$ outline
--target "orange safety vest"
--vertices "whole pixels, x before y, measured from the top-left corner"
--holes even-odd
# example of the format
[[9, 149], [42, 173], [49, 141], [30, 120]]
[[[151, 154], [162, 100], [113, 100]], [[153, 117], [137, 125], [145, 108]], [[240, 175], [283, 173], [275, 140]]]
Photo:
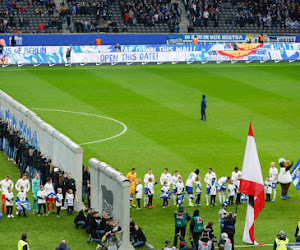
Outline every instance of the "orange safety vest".
[[102, 42], [100, 38], [97, 38], [96, 41], [96, 45], [101, 45], [101, 41]]
[[264, 36], [262, 35], [259, 36], [259, 41], [262, 42], [264, 42]]
[[193, 39], [193, 44], [198, 44], [198, 38], [197, 37]]

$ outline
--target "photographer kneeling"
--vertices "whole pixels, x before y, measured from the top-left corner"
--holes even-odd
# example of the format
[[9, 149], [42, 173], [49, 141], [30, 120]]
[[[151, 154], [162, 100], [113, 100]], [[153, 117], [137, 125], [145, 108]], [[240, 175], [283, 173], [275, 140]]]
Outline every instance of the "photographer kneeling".
[[[120, 228], [122, 227], [118, 227], [114, 226], [117, 225], [114, 223], [112, 218], [111, 217], [108, 221], [108, 223], [105, 228], [105, 234], [102, 238], [101, 243], [102, 241], [102, 249], [113, 250], [118, 249], [122, 242], [121, 241], [117, 235], [117, 234], [121, 234], [125, 232]], [[98, 244], [97, 249], [100, 247]]]

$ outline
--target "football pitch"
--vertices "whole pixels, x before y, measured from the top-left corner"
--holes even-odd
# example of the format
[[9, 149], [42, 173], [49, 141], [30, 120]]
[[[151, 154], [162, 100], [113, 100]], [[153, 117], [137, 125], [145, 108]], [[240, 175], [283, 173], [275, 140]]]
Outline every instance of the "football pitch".
[[[299, 159], [300, 131], [300, 63], [273, 64], [167, 65], [114, 66], [93, 67], [7, 68], [0, 70], [0, 88], [18, 101], [34, 111], [44, 120], [68, 136], [84, 148], [84, 165], [92, 156], [127, 174], [133, 166], [137, 171], [137, 176], [142, 179], [148, 168], [152, 168], [157, 180], [166, 166], [173, 175], [175, 170], [179, 171], [185, 181], [189, 173], [199, 167], [202, 180], [202, 187], [205, 187], [203, 179], [208, 167], [212, 167], [218, 178], [231, 175], [234, 167], [242, 167], [246, 141], [250, 121], [252, 125], [264, 178], [268, 175], [270, 161], [275, 161], [278, 169], [278, 158], [283, 157], [295, 162]], [[73, 217], [64, 215], [60, 219], [53, 216], [37, 218], [35, 214], [25, 218], [3, 218], [0, 222], [0, 249], [6, 250], [15, 249], [21, 233], [26, 232], [32, 250], [53, 249], [58, 245], [61, 239], [65, 239], [72, 250], [81, 249], [95, 249], [96, 243], [85, 243], [88, 237], [82, 229], [77, 230], [74, 226]], [[291, 242], [295, 242], [294, 235], [299, 216], [300, 193], [291, 184], [290, 191], [291, 199], [284, 201], [280, 200], [280, 186], [277, 187], [277, 201], [266, 204], [255, 223], [255, 231], [257, 242], [272, 244], [280, 230], [284, 230]], [[158, 197], [154, 197], [154, 209], [131, 210], [132, 219], [143, 229], [149, 243], [157, 249], [162, 249], [165, 240], [173, 240], [174, 230], [173, 212], [177, 209], [171, 204], [167, 210], [160, 207], [161, 201]], [[215, 224], [215, 235], [219, 234], [218, 215], [219, 207], [206, 207], [204, 192], [201, 199], [202, 207], [198, 208], [205, 224], [212, 220]], [[236, 246], [246, 245], [241, 241], [245, 221], [246, 203], [238, 207], [235, 241]], [[19, 172], [1, 153], [0, 160], [0, 177], [10, 174], [15, 183]], [[207, 122], [200, 121], [200, 110], [201, 98], [204, 93], [207, 97]], [[188, 208], [185, 200], [186, 210], [192, 215], [193, 208]], [[156, 193], [160, 195], [160, 185], [155, 186]], [[234, 213], [235, 205], [226, 209]], [[267, 246], [261, 249], [273, 249]]]

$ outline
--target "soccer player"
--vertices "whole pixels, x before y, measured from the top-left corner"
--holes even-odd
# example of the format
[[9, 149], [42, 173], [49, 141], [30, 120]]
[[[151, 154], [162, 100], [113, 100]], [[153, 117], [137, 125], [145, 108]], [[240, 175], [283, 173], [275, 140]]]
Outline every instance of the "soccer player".
[[213, 178], [215, 178], [216, 181], [217, 179], [216, 175], [213, 171], [212, 173], [212, 168], [208, 168], [208, 172], [205, 176], [204, 180], [206, 184], [206, 205], [209, 206], [209, 202], [210, 186]]
[[165, 168], [164, 171], [165, 172], [161, 174], [160, 181], [161, 185], [163, 186], [165, 181], [167, 181], [169, 190], [170, 188], [170, 187], [172, 176], [168, 171], [168, 168]]
[[275, 162], [271, 162], [270, 164], [269, 175], [270, 180], [272, 183], [273, 194], [273, 198], [272, 201], [275, 201], [276, 199], [276, 192], [277, 182], [278, 174], [278, 170], [275, 166]]
[[220, 204], [224, 204], [222, 203], [226, 201], [226, 183], [228, 183], [230, 179], [230, 177], [222, 177], [218, 180], [218, 184], [219, 200]]
[[137, 169], [133, 168], [132, 167], [131, 172], [129, 172], [126, 176], [130, 181], [131, 182], [130, 193], [131, 206], [133, 207], [137, 207], [136, 206], [134, 203], [135, 188], [137, 183], [137, 179], [136, 170]]
[[35, 177], [32, 181], [32, 185], [33, 199], [33, 214], [37, 213], [38, 211], [38, 202], [37, 193], [40, 189], [40, 184], [41, 182], [40, 177], [38, 172], [37, 174], [36, 172]]
[[155, 178], [153, 174], [152, 173], [152, 169], [149, 168], [148, 171], [149, 172], [144, 175], [144, 207], [146, 207], [148, 203], [148, 187], [149, 179], [152, 178], [153, 180], [153, 182], [155, 182]]
[[238, 167], [235, 167], [233, 173], [232, 171], [231, 180], [233, 180], [235, 182], [238, 178], [238, 177], [242, 175], [242, 172], [238, 170]]
[[186, 181], [186, 190], [188, 194], [188, 198], [189, 204], [188, 206], [193, 206], [194, 204], [192, 203], [193, 197], [193, 184], [196, 183], [196, 179], [199, 173], [199, 169], [196, 169], [195, 172], [190, 173], [190, 174], [187, 180]]
[[201, 206], [200, 202], [201, 196], [202, 191], [201, 178], [199, 175], [196, 179], [195, 186], [197, 197], [195, 204], [195, 208], [197, 206]]
[[0, 189], [2, 193], [2, 214], [5, 214], [5, 202], [6, 200], [5, 195], [7, 192], [9, 187], [10, 187], [12, 191], [14, 184], [10, 179], [8, 175], [4, 177], [6, 178], [0, 181], [1, 189]]
[[47, 205], [48, 215], [50, 212], [50, 204], [51, 202], [52, 212], [53, 213], [55, 213], [54, 209], [55, 205], [54, 204], [55, 202], [53, 196], [55, 192], [54, 191], [53, 185], [52, 183], [52, 179], [48, 177], [47, 180], [47, 182], [44, 187], [47, 197], [46, 201]]
[[16, 182], [15, 187], [18, 192], [19, 192], [21, 187], [25, 188], [24, 189], [24, 193], [25, 192], [27, 193], [30, 189], [30, 183], [28, 179], [27, 180], [27, 176], [25, 172], [22, 176], [22, 178], [21, 178]]
[[173, 196], [174, 205], [178, 204], [177, 203], [177, 189], [176, 191], [177, 186], [176, 186], [178, 182], [179, 177], [180, 177], [182, 176], [178, 173], [177, 169], [171, 179], [171, 182], [173, 186], [173, 192], [172, 196]]

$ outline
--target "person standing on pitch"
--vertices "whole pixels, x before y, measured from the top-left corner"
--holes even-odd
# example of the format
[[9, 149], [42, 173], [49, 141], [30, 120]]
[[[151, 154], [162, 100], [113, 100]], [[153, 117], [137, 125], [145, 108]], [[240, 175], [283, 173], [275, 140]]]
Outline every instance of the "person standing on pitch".
[[227, 213], [226, 217], [223, 220], [223, 228], [222, 232], [224, 232], [228, 234], [228, 238], [231, 240], [232, 246], [232, 250], [234, 250], [234, 236], [235, 232], [236, 214], [233, 215], [230, 211], [230, 213]]
[[201, 120], [206, 121], [206, 113], [207, 103], [206, 96], [204, 95], [202, 95], [201, 110]]
[[203, 230], [203, 220], [201, 216], [199, 214], [199, 210], [197, 209], [198, 210], [194, 210], [194, 212], [190, 225], [190, 235], [192, 235], [193, 239], [194, 243], [195, 241], [196, 249], [200, 248], [199, 247], [199, 239], [201, 234]]
[[134, 200], [135, 190], [137, 182], [137, 177], [135, 168], [132, 168], [131, 172], [129, 172], [126, 176], [129, 180], [131, 182], [130, 193], [130, 197], [131, 205], [132, 207], [136, 207], [135, 203], [134, 205]]
[[146, 207], [148, 203], [148, 187], [149, 179], [152, 178], [153, 182], [155, 182], [155, 178], [153, 174], [152, 173], [152, 169], [149, 168], [148, 171], [149, 172], [144, 175], [144, 207]]
[[177, 242], [179, 234], [184, 238], [185, 238], [187, 221], [189, 221], [191, 220], [191, 216], [185, 211], [183, 206], [180, 206], [177, 212], [176, 210], [174, 214], [175, 222], [175, 231], [173, 247], [177, 247]]
[[194, 206], [193, 202], [192, 204], [193, 196], [193, 183], [197, 184], [196, 183], [196, 179], [199, 173], [199, 169], [196, 169], [195, 172], [190, 173], [190, 174], [185, 184], [186, 184], [186, 192], [188, 193], [188, 197], [189, 205], [187, 206]]
[[178, 178], [182, 176], [178, 173], [177, 169], [171, 179], [171, 182], [173, 186], [173, 191], [172, 193], [174, 204], [173, 203], [174, 206], [177, 205], [177, 188]]
[[296, 243], [300, 243], [300, 220], [297, 224], [295, 235], [295, 237]]
[[287, 248], [286, 244], [290, 243], [289, 242], [289, 240], [286, 236], [285, 232], [281, 230], [275, 239], [273, 247], [274, 250], [286, 250]]
[[27, 234], [25, 233], [23, 233], [21, 239], [18, 243], [18, 250], [29, 250], [29, 246], [27, 240]]
[[222, 204], [222, 208], [221, 208], [218, 213], [220, 228], [220, 237], [219, 237], [221, 240], [221, 235], [223, 228], [223, 219], [226, 217], [227, 213], [226, 208], [227, 210], [227, 205], [225, 202]]
[[280, 183], [282, 190], [281, 195], [281, 199], [286, 200], [287, 198], [291, 198], [291, 197], [288, 193], [289, 188], [292, 181], [292, 177], [290, 171], [290, 169], [293, 165], [293, 160], [291, 164], [283, 158], [281, 158], [279, 159], [280, 171], [278, 177], [278, 182]]
[[226, 183], [228, 183], [230, 179], [230, 177], [221, 177], [218, 181], [218, 190], [219, 200], [220, 204], [224, 204], [222, 203], [226, 201]]
[[211, 183], [213, 178], [215, 178], [216, 181], [217, 179], [216, 175], [213, 171], [212, 173], [212, 168], [208, 168], [208, 172], [205, 176], [204, 180], [206, 184], [206, 206], [209, 206], [209, 198]]
[[67, 49], [66, 54], [66, 58], [67, 62], [66, 66], [72, 67], [71, 66], [71, 51], [72, 49], [70, 44], [70, 48]]
[[273, 194], [273, 198], [272, 201], [275, 201], [276, 199], [276, 192], [277, 182], [278, 174], [278, 170], [275, 166], [275, 162], [271, 162], [270, 164], [269, 175], [270, 180], [272, 183]]
[[165, 168], [163, 173], [162, 173], [160, 178], [160, 182], [162, 186], [164, 185], [165, 181], [167, 181], [169, 190], [170, 188], [170, 187], [172, 176], [168, 171], [168, 168]]

